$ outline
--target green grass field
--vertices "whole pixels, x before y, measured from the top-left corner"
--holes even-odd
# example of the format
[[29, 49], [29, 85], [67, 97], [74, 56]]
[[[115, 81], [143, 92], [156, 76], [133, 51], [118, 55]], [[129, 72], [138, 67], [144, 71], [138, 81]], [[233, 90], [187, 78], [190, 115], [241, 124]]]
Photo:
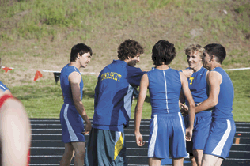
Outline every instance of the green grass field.
[[[61, 94], [62, 94], [61, 89], [59, 84], [56, 86], [54, 80], [42, 80], [36, 82], [36, 85], [27, 85], [10, 87], [10, 89], [15, 96], [22, 101], [27, 111], [30, 118], [59, 118], [59, 113], [63, 102]], [[235, 94], [233, 109], [234, 116], [234, 120], [244, 122], [250, 122], [250, 110], [249, 112], [250, 104], [250, 88], [249, 84], [250, 80], [250, 70], [244, 71], [227, 71], [233, 82]], [[92, 118], [94, 109], [93, 110], [94, 100], [94, 91], [96, 84], [97, 76], [86, 75], [82, 75], [84, 83], [84, 90], [83, 97], [82, 101], [90, 118]], [[143, 107], [143, 119], [149, 119], [151, 114], [151, 108], [149, 100], [149, 93]], [[133, 114], [135, 105], [138, 100], [134, 100], [132, 108], [132, 119], [134, 116]]]
[[[190, 44], [197, 43], [203, 46], [216, 41], [226, 47], [227, 57], [223, 63], [225, 69], [234, 68], [249, 67], [250, 59], [250, 6], [249, 0], [203, 0], [199, 1], [193, 0], [73, 0], [0, 0], [0, 56], [3, 66], [13, 67], [15, 69], [5, 74], [3, 70], [0, 70], [0, 80], [9, 87], [13, 94], [19, 98], [25, 106], [30, 118], [58, 118], [63, 101], [61, 95], [60, 85], [55, 85], [54, 79], [52, 75], [44, 73], [42, 78], [36, 82], [32, 81], [36, 70], [60, 70], [69, 60], [69, 53], [72, 46], [79, 42], [83, 42], [92, 47], [94, 53], [90, 63], [84, 72], [98, 72], [116, 57], [118, 44], [126, 39], [133, 39], [139, 41], [145, 49], [145, 53], [141, 57], [141, 63], [137, 66], [144, 70], [150, 70], [152, 65], [151, 56], [151, 50], [154, 43], [161, 39], [168, 40], [176, 45], [177, 55], [175, 60], [171, 63], [171, 67], [178, 70], [186, 67], [186, 57], [183, 50]], [[249, 109], [250, 97], [249, 79], [250, 71], [228, 71], [235, 87], [234, 112], [235, 121], [250, 121], [250, 113]], [[83, 102], [89, 116], [93, 116], [93, 99], [96, 82], [96, 76], [88, 75], [83, 75], [84, 86]], [[150, 119], [151, 109], [148, 97], [143, 109], [143, 118]], [[132, 105], [135, 106], [136, 99]]]

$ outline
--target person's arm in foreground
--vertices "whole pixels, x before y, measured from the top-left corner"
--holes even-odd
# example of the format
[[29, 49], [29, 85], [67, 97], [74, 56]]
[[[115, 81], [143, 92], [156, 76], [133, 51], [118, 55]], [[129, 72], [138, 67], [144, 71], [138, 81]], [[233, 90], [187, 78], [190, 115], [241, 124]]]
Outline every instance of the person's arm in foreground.
[[187, 80], [184, 74], [182, 73], [180, 73], [181, 82], [182, 88], [184, 92], [185, 97], [186, 97], [189, 104], [188, 114], [189, 118], [189, 125], [187, 129], [186, 130], [186, 139], [187, 141], [191, 141], [193, 127], [194, 123], [195, 115], [195, 103], [192, 97], [190, 89], [189, 89]]
[[[31, 129], [29, 120], [24, 108], [20, 101], [19, 101], [15, 99], [7, 99], [4, 103], [0, 109], [0, 136], [2, 147], [2, 166], [27, 166], [28, 164], [28, 153], [31, 142]], [[2, 96], [5, 92], [3, 93], [0, 89], [0, 96]], [[7, 93], [12, 94], [8, 92], [7, 92]]]
[[136, 142], [138, 146], [142, 146], [146, 143], [143, 140], [142, 136], [140, 132], [140, 126], [142, 115], [142, 109], [144, 101], [145, 101], [147, 90], [149, 83], [148, 77], [147, 74], [144, 74], [142, 77], [140, 84], [139, 91], [138, 101], [136, 106], [135, 109], [134, 114], [134, 118], [135, 122], [134, 131]]
[[216, 105], [218, 104], [218, 98], [220, 90], [220, 85], [222, 82], [222, 77], [219, 73], [215, 71], [212, 71], [207, 74], [207, 83], [209, 86], [209, 97], [195, 108], [195, 111], [196, 113], [204, 110], [208, 110], [212, 108]]
[[72, 93], [74, 104], [79, 114], [80, 114], [82, 118], [85, 122], [85, 133], [83, 134], [88, 134], [92, 127], [88, 117], [86, 113], [85, 109], [82, 103], [81, 98], [80, 86], [81, 78], [80, 74], [76, 72], [74, 72], [69, 75], [69, 80]]

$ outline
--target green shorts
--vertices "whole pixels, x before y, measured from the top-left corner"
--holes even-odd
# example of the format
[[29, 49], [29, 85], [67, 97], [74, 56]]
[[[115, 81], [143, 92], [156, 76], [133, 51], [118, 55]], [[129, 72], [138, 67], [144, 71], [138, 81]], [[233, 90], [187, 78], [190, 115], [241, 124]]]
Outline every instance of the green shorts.
[[105, 130], [98, 129], [92, 128], [92, 129], [89, 135], [89, 139], [86, 151], [85, 160], [85, 165], [88, 166], [127, 166], [126, 154], [126, 150], [124, 133], [119, 131]]

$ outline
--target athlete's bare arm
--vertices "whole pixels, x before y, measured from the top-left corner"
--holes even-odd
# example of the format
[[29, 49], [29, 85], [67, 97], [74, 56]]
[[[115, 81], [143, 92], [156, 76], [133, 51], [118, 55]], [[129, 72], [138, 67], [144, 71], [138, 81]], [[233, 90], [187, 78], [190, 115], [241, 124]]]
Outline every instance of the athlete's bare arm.
[[85, 110], [84, 106], [81, 100], [80, 84], [81, 80], [81, 76], [80, 74], [76, 72], [72, 72], [69, 76], [69, 80], [72, 93], [74, 104], [78, 112], [81, 116], [82, 118], [85, 122], [86, 123], [85, 128], [85, 134], [88, 134], [92, 127], [88, 117]]
[[220, 90], [220, 85], [222, 82], [222, 77], [218, 72], [214, 71], [210, 71], [207, 75], [206, 81], [207, 79], [207, 83], [209, 86], [209, 97], [194, 109], [196, 113], [201, 111], [210, 109], [214, 107], [214, 106], [218, 104], [218, 98]]
[[[31, 142], [31, 128], [29, 120], [24, 108], [20, 101], [19, 101], [15, 99], [7, 99], [4, 103], [0, 109], [0, 140], [2, 147], [2, 166], [27, 166], [28, 160], [28, 153]], [[7, 91], [3, 92], [0, 89], [0, 97], [5, 94], [11, 94], [11, 93]]]
[[189, 104], [188, 114], [189, 116], [189, 126], [186, 130], [186, 138], [189, 142], [191, 140], [193, 127], [194, 123], [195, 115], [195, 103], [192, 97], [190, 89], [189, 89], [187, 80], [184, 74], [182, 73], [180, 73], [180, 78], [182, 87], [185, 97], [186, 97]]
[[140, 126], [142, 115], [142, 110], [143, 104], [146, 98], [147, 89], [149, 85], [149, 82], [147, 74], [144, 74], [142, 77], [140, 84], [139, 91], [138, 101], [136, 107], [135, 106], [134, 116], [135, 122], [134, 133], [136, 138], [136, 142], [138, 146], [141, 146], [145, 144], [145, 142], [143, 140], [142, 136], [140, 132]]

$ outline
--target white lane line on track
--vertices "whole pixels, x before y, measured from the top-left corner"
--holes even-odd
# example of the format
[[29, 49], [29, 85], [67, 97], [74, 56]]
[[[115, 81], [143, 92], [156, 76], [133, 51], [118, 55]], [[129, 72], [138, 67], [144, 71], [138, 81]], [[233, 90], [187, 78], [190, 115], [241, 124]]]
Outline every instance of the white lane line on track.
[[[28, 165], [35, 166], [59, 166], [59, 164], [30, 164]], [[128, 166], [147, 166], [149, 165], [135, 164], [128, 164]], [[73, 166], [75, 164], [69, 164]]]
[[237, 132], [236, 130], [236, 133], [247, 134], [249, 134], [250, 132], [246, 132], [240, 131]]
[[[48, 131], [53, 130], [51, 131], [55, 130], [59, 130], [58, 131], [62, 129], [31, 129], [34, 130], [43, 130]], [[240, 131], [236, 132], [236, 134], [250, 134], [250, 132], [243, 132]], [[133, 130], [131, 129], [123, 129], [127, 131], [128, 130]], [[148, 130], [142, 130], [145, 131], [150, 131]], [[131, 135], [129, 134], [124, 134], [127, 135]], [[52, 133], [52, 135], [53, 135], [53, 134]]]
[[235, 124], [250, 125], [250, 123], [248, 122], [235, 122]]
[[[60, 158], [63, 156], [61, 155], [31, 155], [30, 158], [36, 157], [37, 158]], [[224, 160], [233, 160], [238, 161], [236, 160], [243, 161], [250, 161], [250, 159], [245, 159], [231, 158], [227, 158]], [[148, 158], [148, 156], [125, 156], [128, 158]], [[186, 156], [185, 158], [187, 158]], [[171, 160], [171, 157], [170, 158]]]
[[[65, 147], [30, 147], [30, 149], [65, 149]], [[144, 149], [145, 150], [149, 148], [126, 148], [128, 151], [128, 149], [131, 150], [137, 150], [140, 149], [138, 150]]]
[[31, 130], [38, 131], [44, 131], [42, 130], [49, 131], [59, 131], [60, 130], [61, 131], [63, 129], [33, 129]]
[[236, 126], [237, 130], [239, 127], [240, 129], [243, 128], [248, 128], [246, 129], [250, 128], [250, 127], [240, 126]]
[[[60, 120], [58, 119], [30, 119], [31, 122], [60, 122]], [[248, 122], [236, 122], [234, 123], [239, 124], [250, 125], [250, 123]], [[150, 123], [150, 119], [145, 119], [140, 122], [142, 123]], [[128, 122], [130, 123], [134, 123], [134, 119], [132, 119]], [[94, 120], [90, 119], [91, 122]]]
[[246, 161], [250, 161], [250, 159], [244, 159], [232, 158], [227, 158], [224, 160], [235, 160]]
[[31, 122], [31, 126], [61, 126], [61, 124], [32, 124]]
[[[65, 149], [65, 147], [32, 147], [29, 149], [51, 149], [55, 150], [60, 149]], [[125, 148], [128, 150], [146, 150], [149, 148]], [[250, 151], [242, 151], [234, 150], [230, 150], [230, 152], [243, 153], [250, 153]]]
[[62, 140], [32, 140], [32, 142], [60, 142], [58, 141], [62, 142]]
[[30, 149], [65, 149], [65, 147], [30, 147]]
[[[61, 126], [61, 124], [46, 124], [40, 123], [42, 124], [37, 124], [31, 123], [31, 126]], [[142, 126], [148, 126], [148, 127], [151, 125], [139, 125]], [[131, 127], [135, 125], [129, 125]]]
[[[32, 140], [32, 142], [60, 142], [58, 141], [62, 142], [62, 140]], [[125, 141], [128, 142], [133, 142], [134, 143], [136, 141]], [[149, 141], [144, 141], [147, 142]]]
[[[62, 140], [32, 140], [32, 142], [62, 142]], [[250, 145], [250, 144], [232, 144], [235, 146], [245, 146]], [[125, 141], [129, 143], [131, 142], [133, 143], [136, 141]], [[149, 141], [145, 141], [146, 143]]]
[[[31, 129], [34, 131], [61, 131], [63, 129], [49, 129], [45, 128], [47, 129]], [[129, 131], [130, 130], [134, 130], [132, 129], [125, 129], [123, 130]], [[149, 131], [151, 130], [147, 130], [143, 129], [143, 131]]]
[[245, 153], [250, 153], [250, 151], [242, 151], [234, 150], [230, 150], [230, 152], [234, 152]]
[[49, 136], [47, 135], [51, 136], [51, 135], [55, 136], [59, 135], [62, 136], [62, 134], [32, 134], [32, 136]]
[[[59, 166], [59, 164], [28, 164], [32, 166], [32, 165], [37, 166]], [[145, 165], [141, 164], [128, 164], [128, 166], [149, 166], [147, 165], [143, 164]], [[69, 164], [73, 166], [75, 164]]]
[[[47, 135], [51, 136], [54, 135], [55, 136], [59, 136], [60, 135], [61, 136], [63, 134], [32, 134], [33, 137], [33, 135], [36, 136], [47, 136], [45, 135], [49, 136]], [[134, 136], [134, 134], [125, 134], [125, 136]], [[142, 136], [149, 136], [149, 134], [142, 134]], [[89, 134], [84, 134], [87, 135]]]

